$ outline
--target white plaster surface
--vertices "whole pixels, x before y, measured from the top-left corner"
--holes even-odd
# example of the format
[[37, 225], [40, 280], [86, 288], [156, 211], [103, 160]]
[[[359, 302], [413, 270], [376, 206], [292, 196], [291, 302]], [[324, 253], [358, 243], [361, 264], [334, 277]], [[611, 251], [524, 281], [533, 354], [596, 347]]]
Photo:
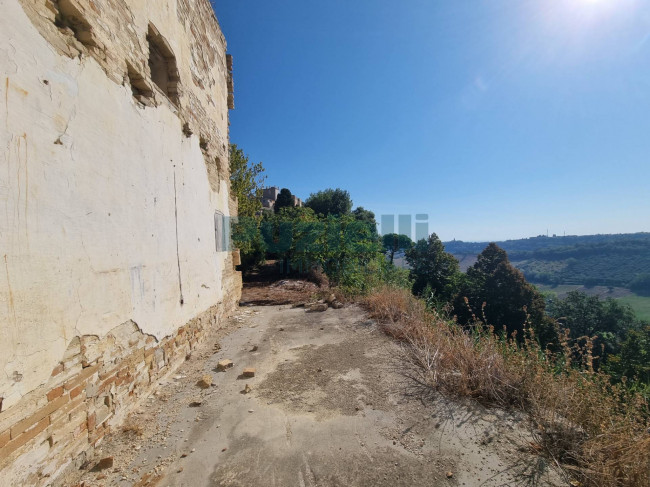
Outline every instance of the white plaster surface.
[[[215, 251], [214, 216], [215, 209], [228, 216], [228, 182], [219, 181], [219, 191], [212, 190], [198, 136], [183, 137], [181, 122], [170, 103], [144, 108], [133, 100], [130, 87], [113, 82], [95, 59], [88, 55], [72, 58], [60, 55], [34, 26], [17, 0], [0, 0], [0, 145], [0, 397], [4, 398], [3, 411], [12, 406], [26, 393], [45, 383], [73, 337], [86, 334], [102, 336], [131, 318], [144, 332], [162, 338], [223, 298], [222, 278], [227, 253]], [[216, 121], [223, 132], [227, 132], [227, 109], [215, 107], [226, 119]], [[179, 290], [179, 261], [183, 300]], [[177, 257], [176, 220], [178, 224], [178, 261]], [[217, 102], [225, 105], [225, 95]]]

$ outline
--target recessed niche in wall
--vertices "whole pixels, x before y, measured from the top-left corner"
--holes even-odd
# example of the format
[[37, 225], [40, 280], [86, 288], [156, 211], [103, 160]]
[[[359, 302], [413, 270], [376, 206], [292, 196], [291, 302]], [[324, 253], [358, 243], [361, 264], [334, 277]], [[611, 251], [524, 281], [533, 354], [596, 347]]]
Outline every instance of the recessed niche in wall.
[[94, 38], [91, 26], [75, 3], [70, 0], [59, 0], [57, 4], [59, 12], [55, 19], [55, 25], [62, 29], [68, 28], [72, 30], [76, 39], [82, 44], [88, 47], [98, 47]]
[[127, 73], [133, 96], [138, 101], [147, 104], [153, 99], [153, 91], [143, 76], [127, 61]]
[[149, 65], [151, 73], [151, 79], [155, 84], [169, 99], [174, 105], [179, 106], [179, 94], [178, 87], [180, 79], [175, 56], [169, 44], [153, 25], [149, 24], [149, 28], [147, 36], [149, 47]]

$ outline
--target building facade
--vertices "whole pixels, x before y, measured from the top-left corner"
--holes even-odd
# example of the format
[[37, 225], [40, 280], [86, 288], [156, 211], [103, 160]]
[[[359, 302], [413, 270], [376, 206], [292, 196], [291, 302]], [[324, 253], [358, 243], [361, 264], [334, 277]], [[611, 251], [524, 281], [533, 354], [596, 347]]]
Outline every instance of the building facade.
[[233, 107], [232, 59], [226, 55], [226, 43], [208, 0], [5, 0], [0, 18], [0, 65], [5, 76], [0, 84], [2, 163], [0, 190], [5, 210], [0, 212], [0, 257], [3, 269], [0, 290], [0, 472], [3, 485], [48, 485], [67, 468], [74, 468], [90, 458], [104, 435], [120, 422], [157, 381], [188, 356], [209, 327], [217, 326], [240, 300], [241, 277], [235, 270], [224, 221], [238, 210], [229, 188], [228, 140], [228, 109]]

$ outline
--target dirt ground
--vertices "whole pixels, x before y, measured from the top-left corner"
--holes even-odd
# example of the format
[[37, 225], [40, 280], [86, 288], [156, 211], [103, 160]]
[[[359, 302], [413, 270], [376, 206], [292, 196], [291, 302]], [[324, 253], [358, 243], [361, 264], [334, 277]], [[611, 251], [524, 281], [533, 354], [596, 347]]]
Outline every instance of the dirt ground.
[[[523, 421], [507, 413], [456, 403], [414, 388], [400, 357], [400, 345], [385, 336], [360, 308], [353, 305], [321, 312], [308, 312], [290, 305], [243, 306], [224, 329], [216, 330], [197, 353], [138, 410], [130, 418], [123, 429], [107, 438], [98, 458], [112, 456], [115, 460], [111, 469], [80, 472], [81, 478], [68, 479], [68, 485], [101, 486], [298, 486], [438, 486], [565, 485], [544, 460], [533, 455]], [[224, 372], [217, 372], [218, 361], [230, 358], [235, 365]], [[214, 385], [202, 390], [196, 382], [209, 373]], [[255, 377], [243, 377], [245, 367], [255, 367]]]

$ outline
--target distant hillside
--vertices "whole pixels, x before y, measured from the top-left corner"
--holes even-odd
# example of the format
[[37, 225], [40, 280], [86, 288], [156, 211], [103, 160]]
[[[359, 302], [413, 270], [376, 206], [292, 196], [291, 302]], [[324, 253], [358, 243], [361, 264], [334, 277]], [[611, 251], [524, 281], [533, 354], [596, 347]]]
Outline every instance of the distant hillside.
[[[512, 263], [523, 272], [528, 280], [535, 283], [552, 284], [595, 285], [627, 287], [634, 278], [643, 274], [650, 274], [650, 233], [551, 237], [541, 236], [524, 239], [496, 242], [499, 246], [506, 250]], [[460, 260], [463, 270], [470, 265], [478, 254], [487, 246], [488, 242], [474, 242], [452, 241], [444, 244], [446, 249]]]

